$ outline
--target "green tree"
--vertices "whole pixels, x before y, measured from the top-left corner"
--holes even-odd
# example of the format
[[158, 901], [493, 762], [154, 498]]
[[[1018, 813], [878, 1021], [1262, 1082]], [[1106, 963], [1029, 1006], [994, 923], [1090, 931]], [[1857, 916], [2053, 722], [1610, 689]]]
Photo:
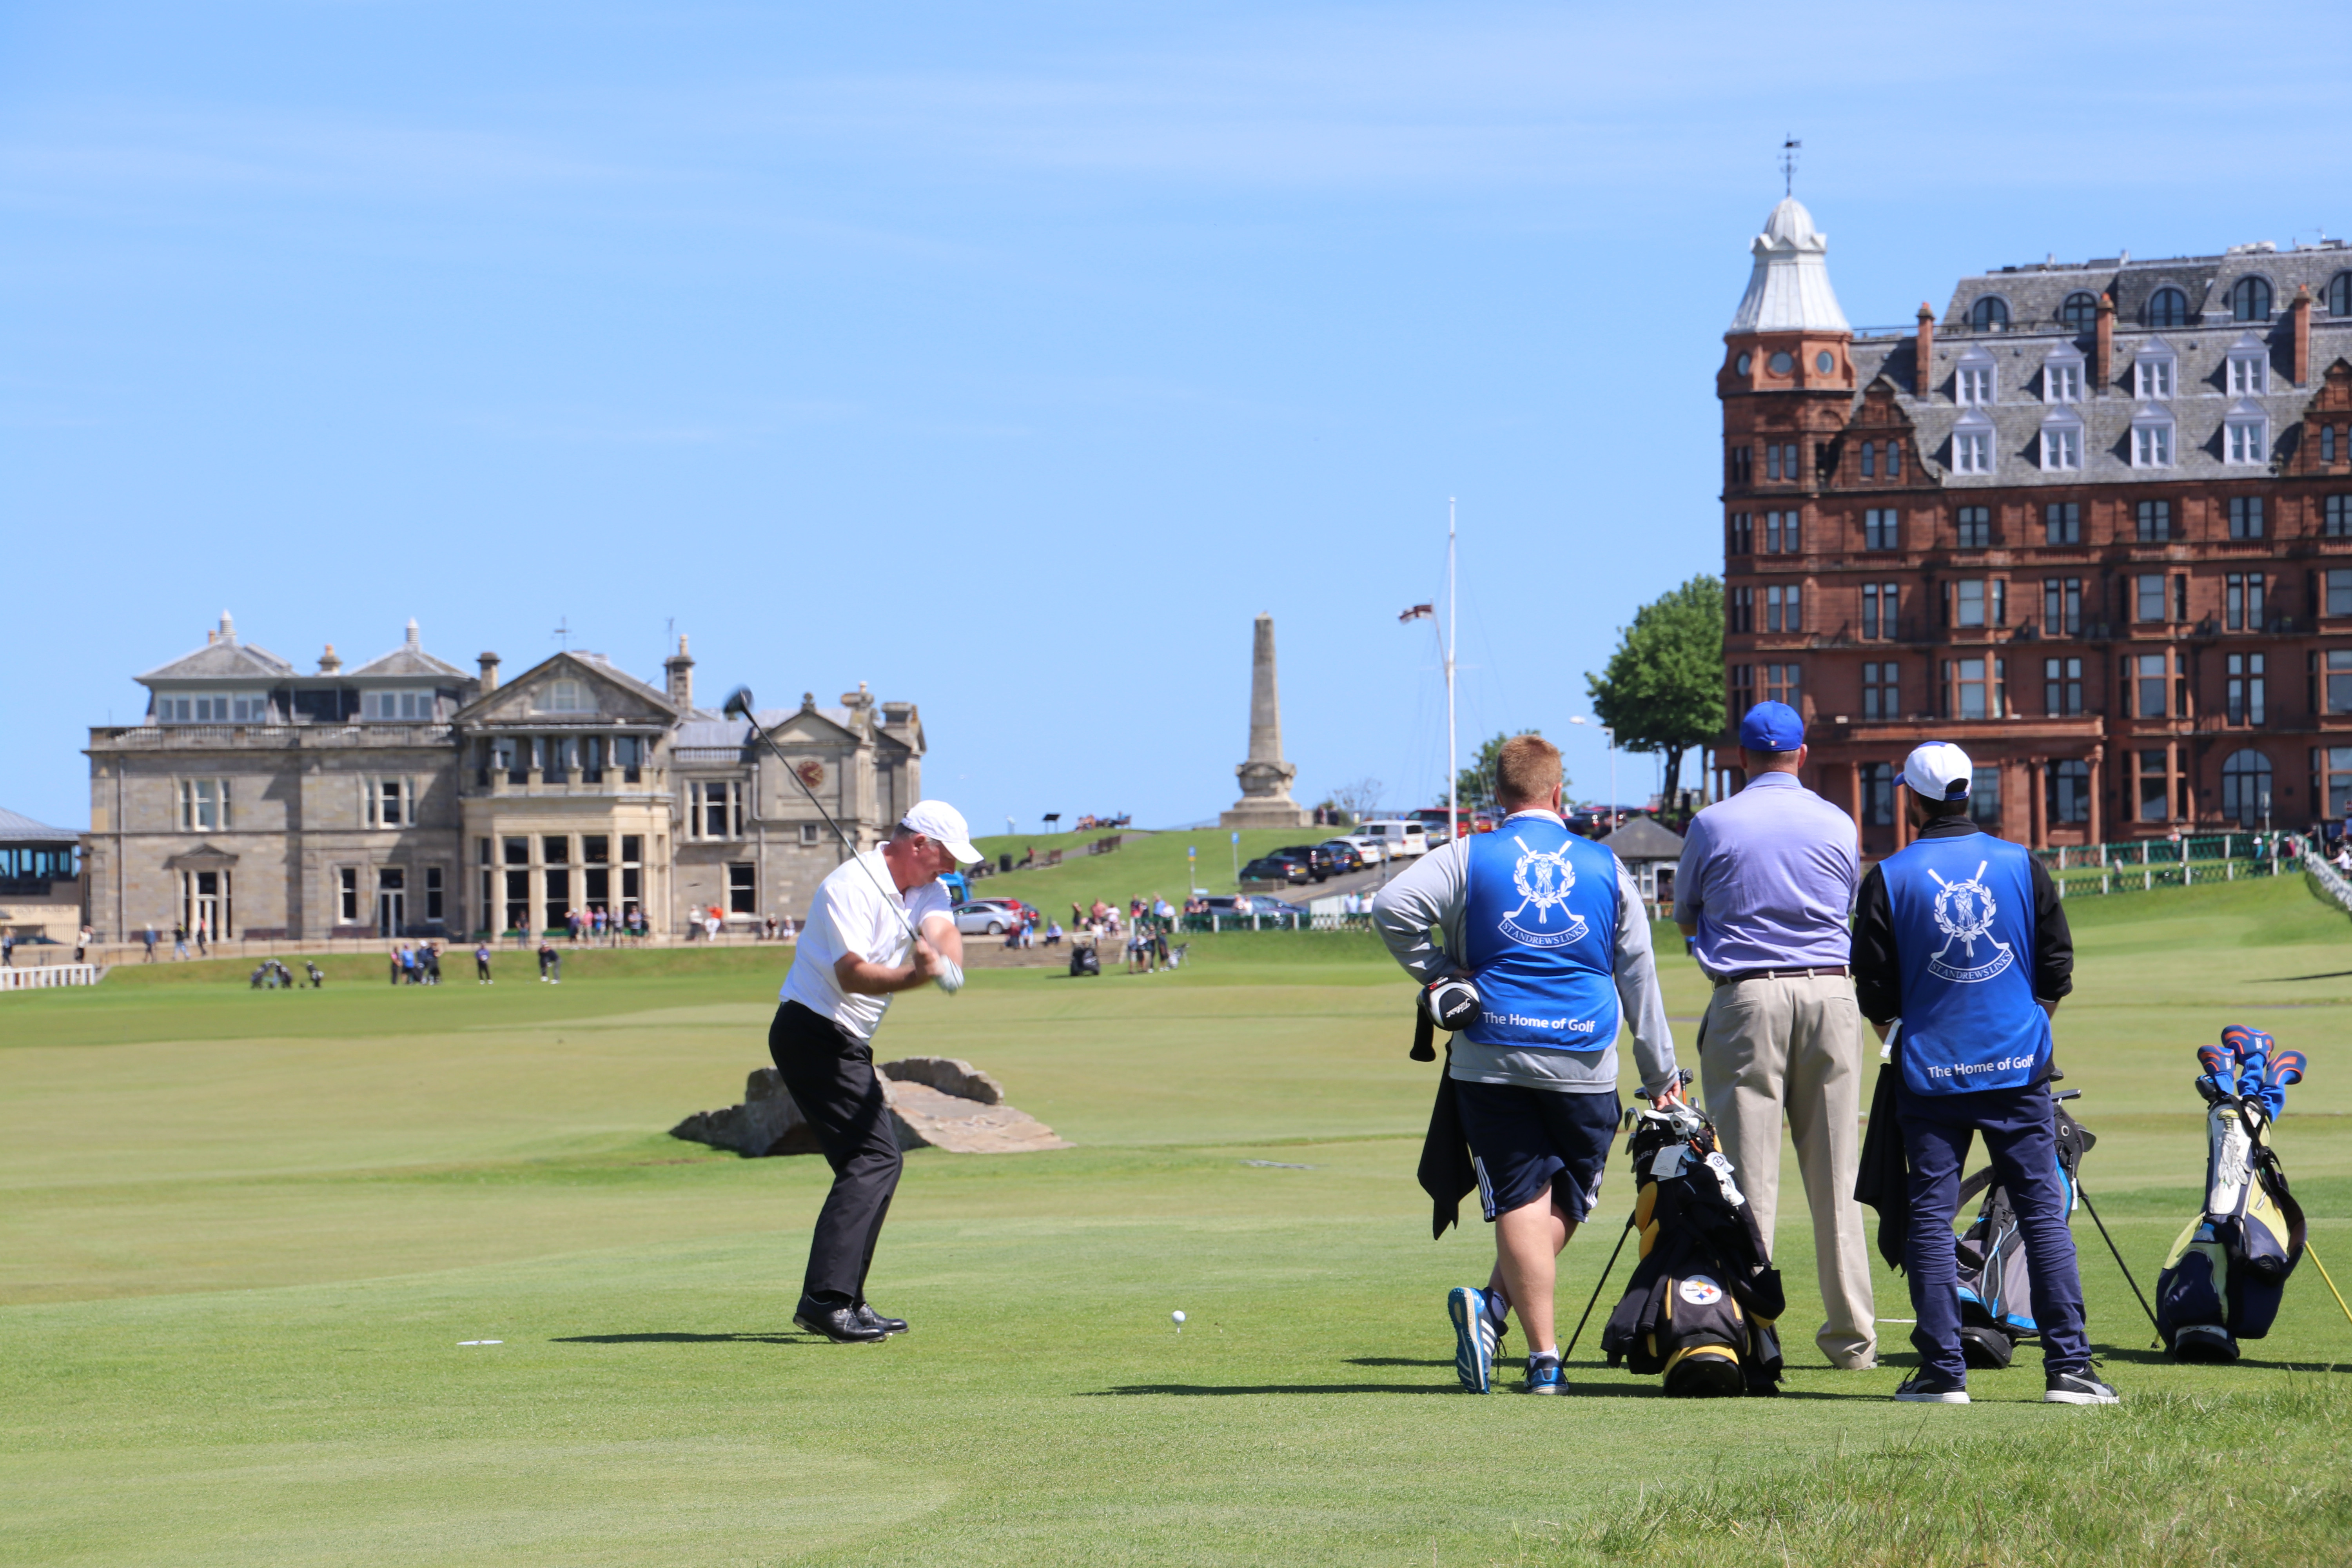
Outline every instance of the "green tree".
[[1614, 731], [1615, 744], [1628, 751], [1656, 752], [1662, 759], [1669, 794], [1678, 777], [1683, 753], [1717, 737], [1724, 730], [1723, 588], [1718, 579], [1701, 574], [1636, 611], [1632, 626], [1622, 628], [1621, 642], [1602, 673], [1585, 677], [1596, 716]]
[[[1538, 730], [1530, 729], [1516, 732], [1500, 732], [1481, 744], [1473, 764], [1459, 771], [1455, 788], [1461, 807], [1466, 811], [1492, 810], [1497, 807], [1495, 787], [1496, 759], [1502, 745], [1516, 733], [1538, 734]], [[1446, 799], [1441, 791], [1434, 804], [1444, 805]]]

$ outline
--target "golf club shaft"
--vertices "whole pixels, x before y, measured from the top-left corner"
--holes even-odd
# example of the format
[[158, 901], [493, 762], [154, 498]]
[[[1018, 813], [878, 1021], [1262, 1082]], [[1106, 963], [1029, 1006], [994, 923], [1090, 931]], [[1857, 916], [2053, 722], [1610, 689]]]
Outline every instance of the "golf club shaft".
[[2352, 1321], [2352, 1305], [2347, 1305], [2342, 1294], [2337, 1289], [2324, 1264], [2310, 1247], [2306, 1238], [2305, 1249], [2320, 1271], [2323, 1279], [2348, 1321]]
[[2153, 1311], [2092, 1203], [2077, 1175], [2075, 1189], [2126, 1279], [2161, 1342], [2162, 1330]]
[[901, 904], [864, 861], [845, 833], [825, 809], [813, 789], [786, 758], [772, 737], [746, 709], [744, 720], [776, 757], [785, 772], [800, 787], [854, 861], [861, 865], [884, 896], [885, 904], [897, 915], [911, 943], [919, 940]]
[[1622, 1231], [1585, 1310], [1561, 1356], [1561, 1365], [1566, 1366], [1585, 1326], [1627, 1237], [1633, 1228], [1636, 1211], [1630, 1212], [1624, 1227]]

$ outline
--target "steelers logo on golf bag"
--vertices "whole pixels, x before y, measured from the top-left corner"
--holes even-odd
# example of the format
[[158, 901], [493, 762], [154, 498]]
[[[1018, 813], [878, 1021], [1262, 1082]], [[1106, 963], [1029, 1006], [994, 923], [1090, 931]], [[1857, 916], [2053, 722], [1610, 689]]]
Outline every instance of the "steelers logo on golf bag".
[[[2008, 969], [2015, 958], [2011, 947], [1989, 936], [1997, 908], [1993, 896], [1981, 879], [1989, 862], [1980, 862], [1974, 877], [1950, 883], [1930, 869], [1938, 888], [1932, 908], [1934, 919], [1948, 940], [1929, 960], [1929, 973], [1937, 978], [1956, 984], [1973, 984], [1990, 980]], [[1982, 942], [1988, 951], [1979, 953], [1978, 943]], [[1955, 963], [1955, 945], [1961, 950]]]
[[1720, 1300], [1724, 1294], [1722, 1288], [1710, 1278], [1701, 1275], [1694, 1275], [1681, 1280], [1677, 1291], [1685, 1301], [1695, 1306], [1707, 1306]]
[[[1534, 850], [1515, 834], [1514, 838], [1522, 852], [1514, 868], [1513, 883], [1522, 903], [1502, 918], [1498, 928], [1505, 935], [1524, 945], [1544, 948], [1561, 947], [1582, 939], [1588, 931], [1586, 921], [1567, 911], [1565, 906], [1575, 881], [1574, 870], [1568, 861], [1568, 846], [1550, 853]], [[1566, 923], [1559, 929], [1548, 928], [1554, 908], [1560, 910]], [[1533, 906], [1536, 930], [1520, 923], [1519, 917]]]

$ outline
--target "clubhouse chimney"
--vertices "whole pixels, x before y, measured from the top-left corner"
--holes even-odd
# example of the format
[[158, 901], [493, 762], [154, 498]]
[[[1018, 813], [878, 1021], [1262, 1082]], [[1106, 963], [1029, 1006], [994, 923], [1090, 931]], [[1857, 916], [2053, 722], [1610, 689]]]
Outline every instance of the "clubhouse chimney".
[[2290, 330], [2291, 378], [2296, 385], [2307, 385], [2311, 378], [2311, 321], [2313, 303], [2308, 283], [2298, 285], [2296, 295], [2289, 306]]
[[683, 715], [693, 710], [692, 671], [694, 662], [688, 653], [688, 636], [679, 634], [677, 653], [665, 661], [667, 696]]
[[2102, 292], [2095, 307], [2093, 361], [2091, 372], [2091, 390], [2094, 396], [2105, 395], [2108, 389], [2112, 374], [2114, 325], [2116, 310], [2111, 292]]
[[480, 693], [486, 695], [495, 690], [498, 687], [500, 658], [495, 652], [485, 651], [478, 655]]
[[1915, 396], [1926, 398], [1932, 384], [1932, 355], [1935, 333], [1934, 314], [1930, 306], [1923, 301], [1917, 311], [1915, 350]]

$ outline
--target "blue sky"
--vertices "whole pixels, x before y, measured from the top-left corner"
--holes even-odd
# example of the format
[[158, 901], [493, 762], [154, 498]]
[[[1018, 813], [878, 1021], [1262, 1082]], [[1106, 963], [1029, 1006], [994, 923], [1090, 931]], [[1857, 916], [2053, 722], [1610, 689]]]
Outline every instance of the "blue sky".
[[[1229, 805], [1244, 745], [1251, 616], [1277, 616], [1286, 737], [1303, 799], [1370, 775], [1401, 805], [1443, 788], [1443, 707], [1429, 631], [1395, 615], [1439, 591], [1447, 497], [1462, 508], [1464, 736], [1533, 724], [1565, 742], [1576, 794], [1606, 793], [1600, 742], [1567, 723], [1635, 605], [1719, 563], [1713, 373], [1790, 132], [1843, 304], [1856, 324], [1900, 322], [1969, 270], [2057, 256], [2162, 255], [2344, 232], [2340, 68], [2324, 12], [2247, 25], [2204, 7], [1054, 5], [920, 6], [425, 3], [73, 4], [0, 8], [0, 500], [12, 588], [0, 804], [58, 824], [87, 825], [85, 728], [141, 711], [133, 674], [193, 647], [225, 606], [247, 637], [309, 667], [330, 640], [348, 660], [394, 647], [410, 616], [454, 663], [494, 647], [513, 672], [555, 649], [554, 627], [653, 678], [669, 623], [691, 636], [704, 694], [748, 680], [769, 704], [855, 687], [920, 702], [932, 748], [926, 782], [986, 829], [1055, 809], [1184, 823]], [[1654, 788], [1654, 763], [1621, 759], [1621, 797]]]

